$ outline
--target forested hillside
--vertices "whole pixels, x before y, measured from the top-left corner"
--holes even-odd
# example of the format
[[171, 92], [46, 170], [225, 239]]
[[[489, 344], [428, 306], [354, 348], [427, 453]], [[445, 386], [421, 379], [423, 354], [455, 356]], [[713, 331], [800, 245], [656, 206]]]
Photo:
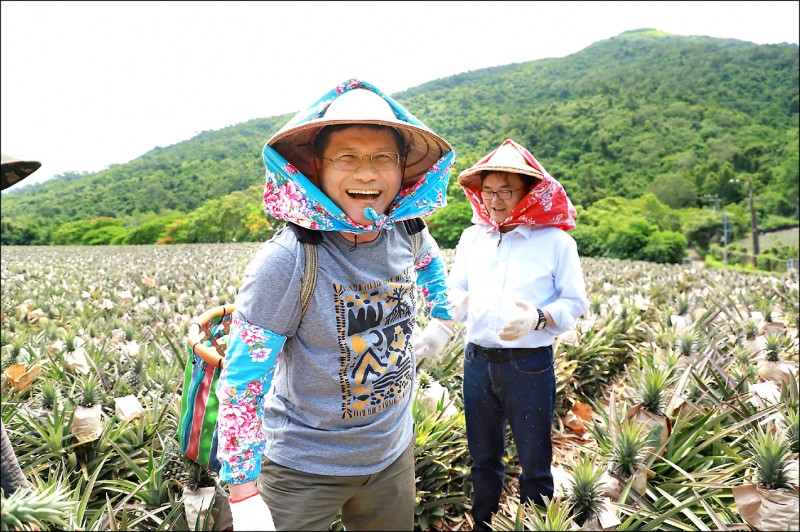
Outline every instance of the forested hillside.
[[[613, 255], [596, 214], [609, 212], [609, 203], [595, 205], [604, 198], [639, 199], [633, 215], [649, 226], [637, 228], [647, 243], [655, 234], [670, 231], [683, 236], [686, 244], [708, 251], [722, 226], [717, 218], [723, 210], [730, 214], [737, 239], [749, 231], [748, 185], [753, 185], [755, 205], [761, 229], [798, 223], [798, 155], [799, 61], [797, 44], [761, 45], [735, 40], [671, 35], [655, 30], [637, 30], [599, 42], [565, 58], [540, 60], [468, 72], [427, 83], [392, 96], [452, 143], [457, 155], [449, 193], [449, 205], [430, 220], [432, 230], [445, 246], [453, 246], [458, 234], [469, 222], [469, 209], [454, 177], [508, 137], [528, 147], [553, 176], [560, 180], [579, 209], [579, 227], [596, 228], [593, 254]], [[260, 214], [259, 190], [264, 180], [260, 153], [265, 140], [292, 116], [288, 115], [256, 119], [220, 130], [205, 132], [174, 146], [154, 149], [136, 160], [94, 174], [66, 176], [3, 195], [2, 243], [132, 243], [263, 239], [270, 232]], [[220, 210], [235, 218], [224, 231], [214, 229]], [[622, 202], [620, 209], [630, 209], [633, 204]], [[717, 212], [709, 216], [711, 201]], [[610, 217], [623, 213], [613, 208]]]

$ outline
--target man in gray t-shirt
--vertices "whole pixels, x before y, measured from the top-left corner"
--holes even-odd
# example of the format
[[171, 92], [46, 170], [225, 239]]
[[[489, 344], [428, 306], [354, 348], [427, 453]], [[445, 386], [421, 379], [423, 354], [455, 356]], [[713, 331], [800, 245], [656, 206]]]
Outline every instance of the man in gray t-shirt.
[[[263, 245], [247, 268], [235, 305], [225, 365], [218, 384], [220, 476], [228, 485], [235, 530], [327, 530], [339, 511], [347, 530], [411, 530], [414, 522], [414, 434], [411, 407], [416, 362], [411, 343], [416, 314], [416, 291], [419, 287], [431, 318], [417, 343], [436, 351], [447, 338], [454, 312], [446, 297], [446, 269], [435, 242], [420, 219], [443, 206], [454, 154], [450, 146], [388, 96], [366, 82], [349, 79], [293, 118], [264, 147], [267, 182], [264, 195], [267, 213], [296, 226], [284, 228]], [[307, 309], [303, 313], [299, 300], [303, 276], [316, 272], [316, 281]], [[316, 261], [313, 272], [306, 272], [306, 250], [297, 238], [315, 241]]]

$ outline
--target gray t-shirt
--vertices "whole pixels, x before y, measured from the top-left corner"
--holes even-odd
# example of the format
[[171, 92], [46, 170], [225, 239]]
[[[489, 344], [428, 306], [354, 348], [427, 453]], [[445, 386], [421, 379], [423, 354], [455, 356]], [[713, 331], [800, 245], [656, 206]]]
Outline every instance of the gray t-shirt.
[[308, 473], [343, 476], [371, 474], [385, 469], [405, 450], [413, 436], [413, 420], [410, 406], [415, 376], [413, 353], [410, 343], [416, 314], [414, 257], [411, 238], [401, 223], [391, 230], [383, 230], [375, 241], [354, 246], [336, 232], [324, 232], [323, 242], [318, 245], [318, 278], [311, 302], [301, 323], [299, 298], [305, 251], [289, 228], [283, 229], [261, 247], [247, 269], [236, 303], [236, 311], [244, 321], [288, 337], [276, 366], [272, 387], [266, 396], [263, 423], [266, 435], [266, 456], [278, 464]]

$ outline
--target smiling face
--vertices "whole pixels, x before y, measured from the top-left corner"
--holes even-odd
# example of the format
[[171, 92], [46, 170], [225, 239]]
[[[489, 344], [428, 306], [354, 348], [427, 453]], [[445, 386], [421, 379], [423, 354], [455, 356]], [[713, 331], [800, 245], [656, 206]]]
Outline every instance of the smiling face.
[[[375, 127], [354, 126], [331, 133], [317, 161], [320, 172], [320, 189], [355, 222], [366, 226], [373, 223], [364, 216], [364, 208], [371, 207], [379, 214], [385, 213], [398, 194], [401, 186], [403, 166], [402, 161], [394, 168], [378, 171], [370, 161], [370, 155], [382, 152], [401, 153], [396, 133], [388, 127]], [[336, 168], [332, 160], [350, 154], [363, 157], [360, 167], [355, 170], [343, 170]]]
[[[506, 219], [528, 191], [529, 187], [518, 174], [506, 172], [490, 172], [482, 176], [482, 185], [481, 192], [484, 204], [487, 209], [492, 220], [499, 224]], [[501, 199], [500, 194], [510, 196], [506, 199]]]

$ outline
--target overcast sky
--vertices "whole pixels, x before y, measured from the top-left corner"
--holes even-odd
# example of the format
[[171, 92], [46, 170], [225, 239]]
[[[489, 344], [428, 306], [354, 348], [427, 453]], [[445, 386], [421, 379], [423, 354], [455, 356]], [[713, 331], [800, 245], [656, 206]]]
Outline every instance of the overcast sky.
[[481, 68], [573, 54], [595, 42], [635, 29], [653, 28], [677, 34], [732, 38], [758, 43], [798, 43], [800, 1], [561, 2], [475, 1], [449, 2], [276, 2], [30, 2], [0, 1], [2, 151], [40, 160], [44, 165], [19, 187], [70, 171], [98, 171], [112, 164], [129, 162], [155, 147], [173, 145], [206, 130], [216, 130], [251, 119], [298, 111], [350, 76], [365, 79], [390, 94], [443, 77]]

